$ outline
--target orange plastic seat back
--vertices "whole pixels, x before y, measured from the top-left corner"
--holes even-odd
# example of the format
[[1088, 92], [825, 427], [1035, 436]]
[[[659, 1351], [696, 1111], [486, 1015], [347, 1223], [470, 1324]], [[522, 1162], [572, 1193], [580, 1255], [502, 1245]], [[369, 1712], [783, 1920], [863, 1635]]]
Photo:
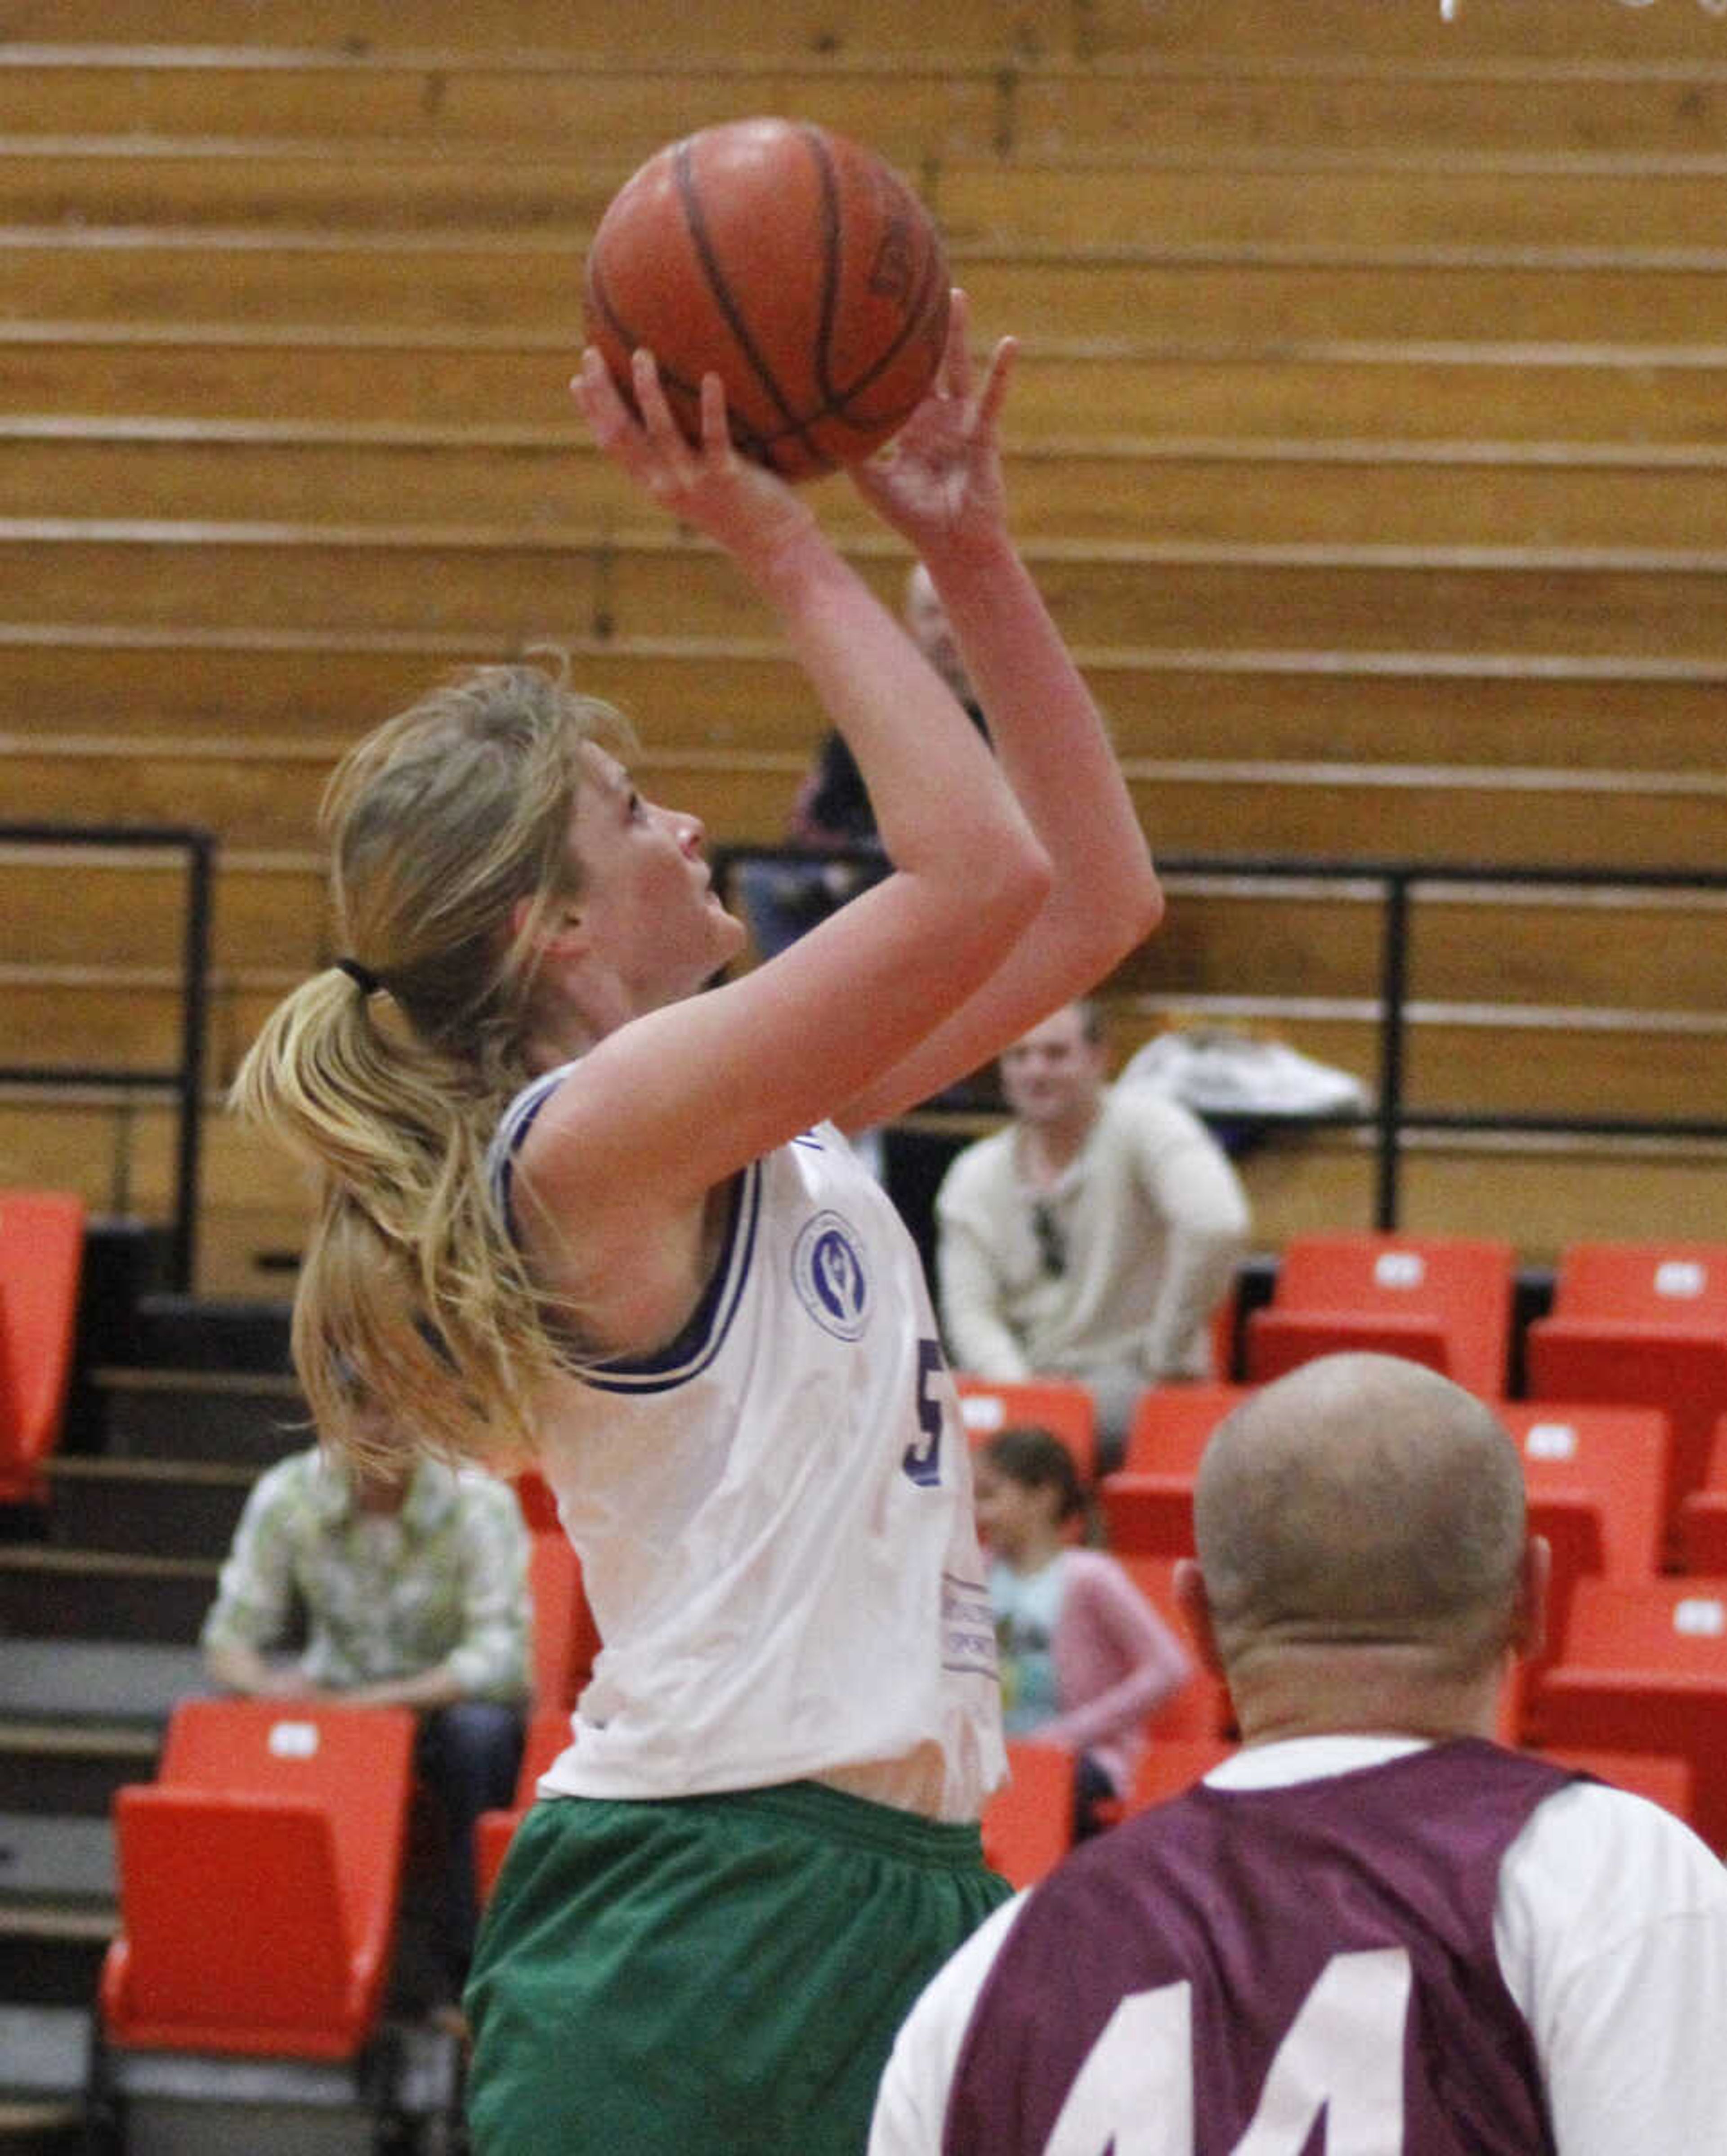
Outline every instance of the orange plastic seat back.
[[1135, 1404], [1122, 1465], [1123, 1471], [1157, 1475], [1194, 1473], [1212, 1430], [1228, 1412], [1252, 1394], [1253, 1387], [1223, 1383], [1161, 1384], [1148, 1388]]
[[1718, 1853], [1727, 1853], [1727, 1576], [1667, 1577], [1641, 1584], [1587, 1578], [1577, 1582], [1557, 1661], [1541, 1675], [1534, 1706], [1542, 1746], [1664, 1754], [1686, 1758], [1694, 1775], [1694, 1824]]
[[76, 1194], [51, 1191], [0, 1191], [0, 1502], [33, 1502], [44, 1493], [39, 1470], [59, 1436], [74, 1353], [86, 1227], [86, 1207]]
[[1659, 1409], [1593, 1404], [1527, 1401], [1500, 1404], [1498, 1412], [1519, 1446], [1533, 1520], [1538, 1532], [1565, 1507], [1588, 1512], [1594, 1562], [1583, 1568], [1610, 1578], [1641, 1581], [1658, 1573], [1662, 1558], [1661, 1505], [1670, 1440], [1668, 1419]]
[[1132, 1782], [1123, 1800], [1123, 1816], [1128, 1816], [1181, 1794], [1237, 1748], [1231, 1740], [1220, 1736], [1154, 1739], [1138, 1762]]
[[1528, 1390], [1541, 1399], [1649, 1405], [1667, 1413], [1672, 1437], [1662, 1507], [1668, 1556], [1676, 1561], [1680, 1554], [1680, 1510], [1686, 1495], [1704, 1483], [1715, 1422], [1727, 1409], [1727, 1245], [1690, 1242], [1574, 1245], [1562, 1253], [1550, 1314], [1531, 1322], [1527, 1337]]
[[1727, 1244], [1678, 1241], [1578, 1242], [1564, 1250], [1555, 1284], [1553, 1314], [1567, 1317], [1618, 1319], [1727, 1334]]
[[555, 1499], [543, 1476], [537, 1469], [526, 1469], [511, 1478], [525, 1524], [531, 1534], [563, 1532]]
[[1481, 1397], [1496, 1399], [1507, 1389], [1514, 1291], [1514, 1251], [1509, 1241], [1460, 1237], [1424, 1237], [1363, 1233], [1294, 1237], [1281, 1255], [1272, 1303], [1248, 1317], [1246, 1374], [1255, 1383], [1274, 1378], [1320, 1354], [1338, 1352], [1375, 1352], [1398, 1355], [1441, 1371]]
[[1173, 1582], [1177, 1558], [1169, 1553], [1118, 1553], [1123, 1570], [1185, 1647], [1194, 1665], [1194, 1673], [1184, 1686], [1154, 1712], [1146, 1725], [1153, 1744], [1171, 1739], [1213, 1740], [1233, 1732], [1233, 1707], [1222, 1678], [1200, 1663], [1195, 1643], [1174, 1597]]
[[366, 2038], [380, 2009], [399, 1893], [411, 1791], [415, 1718], [407, 1709], [320, 1707], [249, 1700], [191, 1700], [174, 1710], [157, 1782], [122, 1789], [115, 1804], [122, 1927], [104, 1965], [101, 1999], [111, 2035], [121, 2044], [322, 2057], [349, 2056]]
[[115, 1815], [124, 1954], [114, 1981], [104, 1986], [111, 2035], [126, 2045], [339, 2057], [356, 2050], [366, 2034], [368, 1979], [377, 1966], [347, 1930], [332, 1820], [322, 1807], [301, 1799], [139, 1785], [119, 1792]]
[[1098, 1500], [1107, 1546], [1118, 1557], [1154, 1555], [1173, 1557], [1194, 1555], [1193, 1475], [1155, 1475], [1123, 1471], [1104, 1477], [1098, 1486]]
[[1009, 1779], [988, 1801], [980, 1823], [985, 1861], [1017, 1887], [1031, 1887], [1054, 1868], [1072, 1846], [1074, 1800], [1074, 1756], [1067, 1748], [1027, 1738], [1008, 1739]]
[[1541, 1756], [1653, 1802], [1694, 1827], [1694, 1773], [1688, 1761], [1681, 1757], [1581, 1748], [1564, 1748], [1543, 1751]]
[[490, 1897], [513, 1834], [536, 1798], [537, 1782], [571, 1739], [568, 1714], [552, 1708], [540, 1707], [530, 1716], [511, 1807], [482, 1813], [475, 1825], [475, 1860], [476, 1888], [482, 1905]]
[[1222, 1383], [1149, 1387], [1138, 1402], [1129, 1430], [1122, 1470], [1101, 1480], [1097, 1495], [1108, 1545], [1115, 1554], [1192, 1555], [1194, 1548], [1193, 1488], [1199, 1462], [1214, 1428], [1253, 1389]]
[[1575, 1585], [1585, 1577], [1651, 1581], [1659, 1571], [1663, 1543], [1662, 1508], [1669, 1445], [1668, 1419], [1657, 1409], [1581, 1404], [1502, 1403], [1497, 1411], [1519, 1447], [1523, 1460], [1530, 1532], [1545, 1537], [1553, 1555], [1546, 1641], [1516, 1673], [1521, 1697], [1518, 1723], [1535, 1714], [1533, 1688], [1539, 1671], [1554, 1660], [1566, 1628]]
[[559, 1527], [549, 1532], [535, 1532], [530, 1535], [528, 1580], [533, 1620], [533, 1695], [536, 1706], [557, 1709], [566, 1715], [590, 1676], [600, 1643], [583, 1588], [579, 1558]]
[[157, 1782], [242, 1794], [298, 1796], [322, 1807], [332, 1819], [342, 1888], [358, 1906], [378, 1897], [384, 1881], [398, 1883], [412, 1782], [412, 1760], [417, 1724], [408, 1709], [311, 1707], [266, 1701], [216, 1699], [185, 1701], [173, 1712], [158, 1771]]
[[1004, 1428], [1027, 1425], [1041, 1426], [1063, 1443], [1072, 1455], [1082, 1484], [1088, 1487], [1095, 1477], [1097, 1464], [1096, 1409], [1091, 1393], [1077, 1381], [1056, 1378], [1038, 1378], [1014, 1383], [986, 1380], [969, 1373], [955, 1373], [955, 1383], [968, 1436], [974, 1447], [983, 1444]]
[[1702, 1486], [1684, 1495], [1678, 1507], [1678, 1539], [1683, 1568], [1689, 1573], [1727, 1574], [1727, 1415], [1723, 1415], [1714, 1425], [1708, 1464]]

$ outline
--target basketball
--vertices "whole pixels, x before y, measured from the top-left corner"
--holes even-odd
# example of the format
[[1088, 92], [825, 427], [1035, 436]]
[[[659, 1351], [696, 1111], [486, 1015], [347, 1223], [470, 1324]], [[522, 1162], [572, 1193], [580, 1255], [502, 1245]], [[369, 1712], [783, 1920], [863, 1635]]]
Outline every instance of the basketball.
[[710, 127], [661, 148], [623, 184], [604, 213], [586, 259], [583, 295], [587, 332], [627, 398], [631, 352], [644, 345], [654, 352], [670, 408], [686, 435], [698, 439], [700, 381], [710, 371], [724, 382], [732, 437], [739, 449], [794, 481], [806, 480], [865, 458], [892, 435], [926, 394], [941, 359], [948, 321], [949, 280], [944, 248], [931, 216], [910, 186], [871, 150], [811, 122], [756, 117]]

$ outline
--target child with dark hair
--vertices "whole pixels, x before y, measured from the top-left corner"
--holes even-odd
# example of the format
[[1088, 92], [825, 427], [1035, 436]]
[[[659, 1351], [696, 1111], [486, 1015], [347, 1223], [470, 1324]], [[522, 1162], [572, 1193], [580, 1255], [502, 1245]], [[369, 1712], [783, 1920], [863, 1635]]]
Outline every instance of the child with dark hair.
[[1005, 1732], [1067, 1745], [1075, 1754], [1075, 1835], [1079, 1839], [1097, 1830], [1098, 1806], [1125, 1794], [1144, 1745], [1148, 1717], [1189, 1681], [1194, 1666], [1182, 1645], [1113, 1556], [1073, 1543], [1070, 1526], [1082, 1510], [1083, 1495], [1073, 1455], [1050, 1431], [1036, 1426], [1003, 1429], [981, 1447], [973, 1463], [977, 1520], [989, 1556], [989, 1591], [996, 1628]]

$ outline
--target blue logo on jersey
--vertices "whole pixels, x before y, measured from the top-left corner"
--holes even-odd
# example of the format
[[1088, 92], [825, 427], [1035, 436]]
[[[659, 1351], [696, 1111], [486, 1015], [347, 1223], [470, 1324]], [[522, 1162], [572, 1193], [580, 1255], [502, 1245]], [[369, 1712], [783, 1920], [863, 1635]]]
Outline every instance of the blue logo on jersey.
[[825, 1331], [844, 1341], [855, 1341], [861, 1336], [868, 1322], [871, 1299], [870, 1282], [856, 1233], [840, 1215], [825, 1210], [807, 1223], [799, 1237], [793, 1253], [793, 1277], [797, 1293], [807, 1312]]

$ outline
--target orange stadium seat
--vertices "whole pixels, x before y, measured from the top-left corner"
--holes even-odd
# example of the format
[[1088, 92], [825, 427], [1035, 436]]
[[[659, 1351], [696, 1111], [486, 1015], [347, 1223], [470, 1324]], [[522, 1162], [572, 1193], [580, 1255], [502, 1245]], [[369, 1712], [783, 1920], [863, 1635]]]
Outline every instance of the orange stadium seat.
[[560, 1528], [530, 1535], [528, 1582], [533, 1620], [533, 1697], [536, 1707], [553, 1708], [566, 1716], [589, 1677], [600, 1643], [583, 1588], [579, 1558]]
[[527, 1469], [511, 1478], [526, 1524], [531, 1533], [563, 1533], [554, 1497], [547, 1481], [537, 1470]]
[[8, 1190], [0, 1193], [0, 1502], [41, 1503], [47, 1496], [41, 1466], [59, 1440], [72, 1366], [85, 1245], [87, 1208], [77, 1194], [56, 1191]]
[[1120, 1471], [1101, 1479], [1098, 1496], [1108, 1547], [1116, 1553], [1182, 1555], [1193, 1554], [1192, 1489], [1200, 1456], [1215, 1425], [1252, 1389], [1225, 1383], [1151, 1386], [1137, 1402]]
[[1704, 1482], [1714, 1424], [1727, 1408], [1727, 1244], [1642, 1242], [1574, 1244], [1561, 1254], [1550, 1314], [1531, 1322], [1526, 1340], [1527, 1392], [1545, 1400], [1635, 1404], [1661, 1408], [1669, 1417], [1671, 1442], [1662, 1507], [1668, 1556], [1678, 1557], [1679, 1508], [1684, 1496]]
[[1637, 1582], [1652, 1579], [1660, 1569], [1662, 1537], [1660, 1508], [1669, 1439], [1666, 1418], [1658, 1409], [1579, 1404], [1501, 1402], [1497, 1411], [1518, 1444], [1523, 1459], [1530, 1531], [1546, 1538], [1553, 1554], [1545, 1645], [1517, 1671], [1516, 1725], [1528, 1737], [1539, 1737], [1537, 1676], [1558, 1652], [1576, 1581], [1589, 1575]]
[[1702, 1486], [1683, 1496], [1679, 1506], [1678, 1532], [1680, 1554], [1684, 1569], [1692, 1573], [1727, 1574], [1727, 1414], [1717, 1421], [1712, 1439], [1709, 1465]]
[[971, 1445], [979, 1445], [1005, 1427], [1025, 1425], [1041, 1426], [1066, 1445], [1074, 1459], [1082, 1484], [1089, 1488], [1095, 1476], [1097, 1463], [1096, 1411], [1091, 1392], [1077, 1380], [1043, 1377], [1019, 1382], [996, 1382], [965, 1373], [954, 1373], [961, 1412]]
[[538, 1780], [570, 1740], [569, 1715], [553, 1708], [540, 1707], [529, 1717], [512, 1806], [482, 1813], [475, 1827], [475, 1887], [481, 1905], [490, 1897], [512, 1835], [535, 1799]]
[[1123, 1800], [1123, 1815], [1124, 1818], [1180, 1794], [1237, 1748], [1232, 1741], [1221, 1736], [1153, 1739], [1138, 1761], [1131, 1785]]
[[1030, 1887], [1051, 1871], [1072, 1847], [1074, 1797], [1074, 1756], [1067, 1748], [1028, 1738], [1008, 1739], [1009, 1779], [986, 1804], [980, 1825], [985, 1861], [1017, 1887]]
[[1595, 1778], [1658, 1804], [1694, 1828], [1694, 1774], [1689, 1762], [1683, 1757], [1575, 1748], [1531, 1748], [1558, 1764], [1591, 1774]]
[[1233, 1711], [1223, 1679], [1199, 1663], [1193, 1640], [1175, 1601], [1172, 1582], [1178, 1558], [1169, 1554], [1149, 1554], [1128, 1552], [1118, 1555], [1123, 1568], [1185, 1648], [1195, 1667], [1188, 1682], [1151, 1715], [1146, 1725], [1154, 1743], [1169, 1739], [1210, 1739], [1233, 1734]]
[[1321, 1354], [1343, 1351], [1370, 1351], [1400, 1356], [1440, 1371], [1483, 1398], [1497, 1399], [1507, 1392], [1514, 1293], [1514, 1253], [1509, 1242], [1458, 1237], [1344, 1233], [1293, 1237], [1282, 1252], [1271, 1303], [1250, 1313], [1246, 1322], [1246, 1378], [1255, 1383], [1275, 1378]]
[[1537, 1707], [1543, 1748], [1654, 1753], [1685, 1758], [1694, 1776], [1694, 1825], [1719, 1853], [1727, 1854], [1727, 1577], [1666, 1577], [1639, 1584], [1588, 1578], [1577, 1582], [1557, 1661], [1538, 1680]]
[[248, 1700], [187, 1700], [173, 1711], [156, 1782], [121, 1788], [114, 1804], [121, 1927], [105, 1958], [99, 1992], [107, 2039], [116, 2046], [327, 2060], [352, 2057], [372, 2034], [382, 2005], [393, 1947], [408, 1827], [416, 1718], [408, 1709], [333, 1707]]

